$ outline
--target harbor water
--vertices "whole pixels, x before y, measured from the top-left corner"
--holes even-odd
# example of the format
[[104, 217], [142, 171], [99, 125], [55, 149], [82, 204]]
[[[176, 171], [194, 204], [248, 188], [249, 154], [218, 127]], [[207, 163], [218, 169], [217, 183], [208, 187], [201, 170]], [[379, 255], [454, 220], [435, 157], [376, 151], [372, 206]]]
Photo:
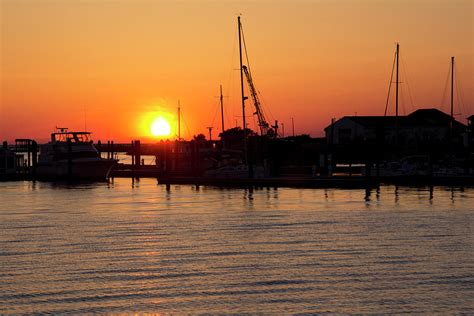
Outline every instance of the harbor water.
[[181, 314], [192, 313], [262, 313], [279, 314], [302, 313], [421, 313], [429, 314], [474, 313], [474, 188], [418, 188], [383, 186], [377, 190], [263, 188], [259, 189], [225, 189], [184, 185], [167, 187], [152, 179], [116, 179], [110, 183], [78, 184], [35, 182], [0, 182], [0, 314], [37, 313], [100, 313], [141, 312]]

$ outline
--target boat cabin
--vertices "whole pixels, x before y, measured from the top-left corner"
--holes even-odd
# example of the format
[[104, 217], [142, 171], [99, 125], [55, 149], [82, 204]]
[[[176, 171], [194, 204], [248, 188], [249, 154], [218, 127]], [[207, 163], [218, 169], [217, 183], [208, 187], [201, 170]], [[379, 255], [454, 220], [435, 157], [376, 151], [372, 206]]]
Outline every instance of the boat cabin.
[[68, 133], [67, 128], [58, 128], [59, 132], [52, 133], [51, 136], [51, 141], [52, 143], [61, 142], [65, 142], [70, 141], [73, 143], [90, 143], [91, 141], [90, 132], [69, 132]]

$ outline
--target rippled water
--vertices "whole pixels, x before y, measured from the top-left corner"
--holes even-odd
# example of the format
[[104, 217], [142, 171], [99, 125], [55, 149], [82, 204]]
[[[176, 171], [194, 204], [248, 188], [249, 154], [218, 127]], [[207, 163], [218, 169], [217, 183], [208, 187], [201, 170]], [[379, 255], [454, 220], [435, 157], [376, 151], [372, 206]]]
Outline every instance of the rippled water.
[[408, 188], [382, 187], [380, 191], [271, 188], [251, 191], [242, 189], [221, 189], [208, 187], [172, 186], [170, 190], [150, 179], [132, 183], [130, 179], [116, 179], [113, 184], [76, 185], [22, 182], [0, 183], [0, 314], [32, 312], [46, 313], [133, 312], [182, 313], [380, 313], [474, 313], [474, 189]]

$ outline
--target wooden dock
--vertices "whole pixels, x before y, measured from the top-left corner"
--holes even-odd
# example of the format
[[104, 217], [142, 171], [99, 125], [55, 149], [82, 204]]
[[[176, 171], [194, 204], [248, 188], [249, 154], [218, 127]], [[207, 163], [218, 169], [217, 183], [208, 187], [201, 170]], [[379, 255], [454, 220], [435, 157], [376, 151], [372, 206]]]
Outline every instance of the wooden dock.
[[[349, 177], [345, 176], [323, 177], [277, 177], [255, 178], [221, 178], [197, 176], [165, 175], [159, 172], [159, 170], [150, 168], [137, 170], [129, 169], [116, 170], [111, 173], [110, 178], [152, 178], [157, 179], [158, 183], [168, 185], [177, 185], [181, 184], [186, 185], [208, 186], [236, 188], [245, 187], [282, 187], [305, 188], [329, 188], [352, 189], [361, 189], [374, 188], [381, 185], [388, 185], [411, 186], [417, 187], [424, 186], [461, 186], [474, 187], [474, 176], [440, 176], [436, 177], [426, 176], [412, 177], [408, 176], [404, 177], [386, 177], [382, 178], [355, 176]], [[0, 182], [17, 181], [55, 181], [53, 180], [38, 179], [29, 174], [20, 174], [0, 175]], [[63, 181], [68, 179], [60, 179]]]
[[175, 184], [183, 184], [224, 187], [281, 187], [306, 188], [330, 188], [353, 189], [360, 189], [377, 187], [378, 183], [371, 179], [361, 178], [322, 178], [300, 177], [280, 177], [258, 178], [221, 178], [199, 177], [176, 177], [162, 176], [157, 178], [159, 183], [168, 185]]

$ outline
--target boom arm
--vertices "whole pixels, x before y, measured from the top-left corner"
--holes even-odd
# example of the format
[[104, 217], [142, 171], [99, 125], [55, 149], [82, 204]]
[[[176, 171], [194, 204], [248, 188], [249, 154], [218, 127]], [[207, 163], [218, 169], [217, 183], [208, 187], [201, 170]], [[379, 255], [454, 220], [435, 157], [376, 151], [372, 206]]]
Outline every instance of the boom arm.
[[248, 84], [251, 96], [256, 110], [254, 114], [256, 114], [258, 119], [258, 123], [261, 135], [267, 135], [269, 131], [270, 127], [270, 126], [266, 119], [260, 104], [260, 101], [256, 90], [250, 73], [247, 67], [244, 65], [242, 67], [246, 77]]

